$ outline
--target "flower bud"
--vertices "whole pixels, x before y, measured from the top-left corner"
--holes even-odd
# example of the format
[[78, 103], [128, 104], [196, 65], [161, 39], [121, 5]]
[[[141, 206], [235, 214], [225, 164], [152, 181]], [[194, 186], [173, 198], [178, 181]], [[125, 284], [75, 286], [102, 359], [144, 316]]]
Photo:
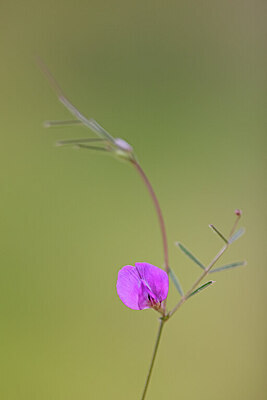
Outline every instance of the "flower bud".
[[133, 151], [133, 149], [131, 145], [130, 145], [124, 140], [120, 138], [115, 138], [114, 141], [115, 145], [122, 150], [128, 152], [132, 153]]

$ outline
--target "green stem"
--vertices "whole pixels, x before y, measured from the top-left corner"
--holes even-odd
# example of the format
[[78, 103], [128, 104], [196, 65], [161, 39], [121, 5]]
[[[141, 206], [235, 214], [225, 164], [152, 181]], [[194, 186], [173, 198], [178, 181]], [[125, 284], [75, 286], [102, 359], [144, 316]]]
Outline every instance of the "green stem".
[[229, 244], [226, 244], [217, 254], [208, 266], [200, 276], [195, 282], [191, 288], [188, 291], [180, 300], [174, 308], [169, 312], [168, 316], [171, 317], [185, 302], [190, 296], [191, 294], [204, 278], [210, 271], [215, 264], [221, 257], [225, 252], [229, 246]]
[[[170, 318], [186, 301], [190, 296], [194, 290], [208, 273], [209, 273], [215, 264], [221, 257], [226, 251], [229, 247], [231, 243], [229, 243], [229, 239], [227, 239], [223, 237], [224, 241], [226, 241], [226, 243], [210, 263], [205, 269], [204, 271], [189, 290], [188, 291], [180, 300], [172, 310], [168, 313], [166, 317]], [[237, 215], [237, 217], [230, 232], [229, 237], [230, 239], [236, 229], [238, 222], [240, 218], [240, 215]], [[212, 224], [213, 230], [214, 228]], [[221, 236], [220, 233], [219, 236]]]
[[234, 224], [231, 231], [230, 230], [229, 238], [229, 240], [235, 231], [238, 223], [241, 216], [241, 214], [238, 214]]
[[156, 341], [152, 358], [150, 365], [149, 371], [147, 376], [143, 392], [141, 400], [144, 400], [147, 392], [148, 387], [152, 372], [154, 364], [158, 349], [163, 328], [164, 324], [165, 321], [161, 319], [157, 335], [157, 337]]

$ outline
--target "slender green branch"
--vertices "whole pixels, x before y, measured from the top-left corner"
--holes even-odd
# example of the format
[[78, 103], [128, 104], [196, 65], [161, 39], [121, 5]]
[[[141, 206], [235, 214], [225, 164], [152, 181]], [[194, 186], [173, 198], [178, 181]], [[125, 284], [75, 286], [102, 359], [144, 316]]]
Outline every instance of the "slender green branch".
[[161, 319], [158, 331], [155, 345], [152, 358], [151, 361], [150, 366], [146, 380], [142, 396], [141, 400], [144, 400], [147, 392], [148, 387], [152, 372], [154, 364], [158, 349], [163, 328], [165, 321], [166, 320]]
[[[223, 237], [224, 241], [226, 241], [226, 243], [222, 248], [217, 254], [208, 266], [208, 267], [205, 268], [203, 272], [193, 285], [188, 291], [180, 300], [172, 310], [167, 315], [169, 318], [183, 305], [203, 279], [207, 276], [213, 267], [229, 247], [231, 243], [231, 242], [228, 241], [230, 240]], [[240, 210], [236, 210], [236, 213], [237, 217], [230, 232], [229, 237], [230, 239], [236, 229], [239, 220], [241, 216], [241, 214]], [[218, 233], [216, 229], [216, 233]], [[218, 235], [221, 236], [221, 234]]]
[[217, 254], [208, 266], [203, 272], [193, 285], [188, 291], [180, 300], [177, 304], [169, 313], [169, 317], [171, 317], [185, 302], [190, 296], [194, 290], [206, 276], [210, 271], [215, 264], [221, 257], [225, 252], [229, 246], [229, 244], [226, 244]]
[[235, 213], [237, 217], [233, 226], [231, 230], [229, 235], [229, 239], [228, 240], [231, 238], [235, 231], [240, 218], [241, 218], [241, 214], [242, 215], [240, 210], [236, 210]]

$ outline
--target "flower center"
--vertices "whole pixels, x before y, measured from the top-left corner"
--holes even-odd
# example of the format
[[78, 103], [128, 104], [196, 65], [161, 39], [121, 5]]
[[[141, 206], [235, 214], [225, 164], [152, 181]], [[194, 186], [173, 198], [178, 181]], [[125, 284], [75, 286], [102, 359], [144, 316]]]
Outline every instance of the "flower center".
[[160, 309], [161, 305], [161, 302], [157, 302], [148, 292], [148, 302], [151, 308], [153, 308], [157, 310]]

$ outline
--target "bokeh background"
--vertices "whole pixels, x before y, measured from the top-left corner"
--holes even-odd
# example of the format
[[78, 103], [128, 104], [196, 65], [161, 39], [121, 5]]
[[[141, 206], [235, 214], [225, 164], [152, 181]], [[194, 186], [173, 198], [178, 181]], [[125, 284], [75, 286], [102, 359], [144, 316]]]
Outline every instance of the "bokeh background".
[[[126, 308], [117, 297], [115, 286], [118, 268], [139, 261], [147, 261], [159, 266], [163, 264], [162, 244], [156, 216], [150, 199], [141, 181], [131, 166], [98, 153], [54, 147], [56, 139], [81, 137], [92, 134], [80, 127], [45, 130], [41, 125], [43, 120], [69, 118], [69, 114], [59, 102], [35, 62], [36, 54], [43, 58], [71, 100], [87, 117], [93, 117], [116, 137], [122, 137], [132, 144], [158, 195], [166, 221], [171, 263], [186, 290], [201, 271], [173, 246], [178, 239], [189, 248], [205, 263], [211, 260], [223, 243], [208, 227], [211, 222], [227, 234], [233, 222], [235, 207], [243, 210], [242, 225], [246, 226], [246, 235], [235, 244], [220, 264], [247, 259], [248, 266], [216, 275], [216, 285], [189, 301], [166, 326], [147, 399], [264, 399], [266, 394], [266, 104], [266, 3], [262, 1], [105, 1], [3, 1], [0, 5], [1, 155], [1, 274], [0, 283], [1, 341], [1, 376], [0, 399], [7, 400], [139, 399], [151, 356], [158, 325], [157, 316], [153, 311], [134, 312]], [[173, 306], [179, 297], [171, 286], [169, 304]]]

